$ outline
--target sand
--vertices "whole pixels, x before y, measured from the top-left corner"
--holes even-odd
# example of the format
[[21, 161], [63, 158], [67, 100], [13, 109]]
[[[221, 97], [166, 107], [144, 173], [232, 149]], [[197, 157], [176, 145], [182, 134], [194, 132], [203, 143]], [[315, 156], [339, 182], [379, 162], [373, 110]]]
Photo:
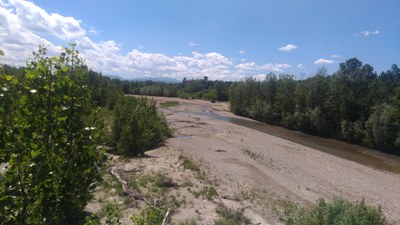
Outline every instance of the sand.
[[[247, 217], [251, 219], [253, 224], [283, 224], [284, 210], [294, 206], [309, 207], [315, 204], [318, 198], [324, 198], [329, 201], [336, 197], [341, 197], [354, 201], [359, 201], [364, 198], [367, 204], [380, 205], [385, 216], [391, 224], [400, 224], [400, 175], [378, 170], [341, 158], [277, 137], [210, 117], [206, 112], [210, 111], [220, 115], [241, 118], [229, 112], [228, 103], [214, 103], [198, 100], [189, 100], [154, 97], [157, 102], [178, 101], [181, 105], [161, 109], [167, 119], [169, 125], [174, 131], [174, 137], [169, 139], [163, 147], [147, 152], [148, 157], [124, 161], [112, 160], [111, 165], [127, 172], [134, 171], [149, 175], [159, 172], [165, 173], [176, 186], [167, 192], [163, 198], [180, 198], [184, 203], [174, 209], [170, 219], [170, 223], [177, 224], [186, 221], [195, 220], [197, 224], [212, 224], [217, 219], [216, 208], [223, 205], [234, 210], [242, 210]], [[192, 171], [183, 168], [181, 155], [187, 156], [197, 164], [208, 178], [202, 179]], [[210, 199], [204, 197], [194, 197], [193, 193], [211, 185], [216, 188], [218, 195]], [[124, 210], [123, 224], [128, 224], [130, 215], [144, 207], [140, 202]], [[88, 211], [95, 212], [99, 205], [95, 201], [88, 207]]]
[[[170, 139], [167, 145], [171, 148], [180, 149], [189, 154], [206, 166], [208, 173], [214, 176], [227, 178], [257, 193], [261, 193], [266, 201], [278, 202], [287, 200], [307, 206], [315, 203], [318, 198], [322, 197], [330, 200], [334, 197], [339, 196], [355, 201], [363, 199], [369, 204], [376, 205], [381, 205], [384, 214], [391, 223], [400, 224], [400, 175], [381, 171], [341, 158], [273, 136], [227, 122], [214, 119], [202, 114], [206, 109], [225, 116], [238, 117], [229, 112], [227, 103], [211, 103], [199, 100], [187, 100], [173, 99], [180, 102], [180, 106], [163, 109], [169, 124], [175, 131], [176, 138]], [[274, 213], [274, 209], [266, 209], [260, 210], [258, 205], [253, 209], [270, 222], [277, 222]], [[233, 192], [229, 189], [236, 188], [230, 183], [225, 183], [222, 178], [219, 186], [222, 192]], [[167, 98], [154, 98], [159, 102], [172, 101]]]

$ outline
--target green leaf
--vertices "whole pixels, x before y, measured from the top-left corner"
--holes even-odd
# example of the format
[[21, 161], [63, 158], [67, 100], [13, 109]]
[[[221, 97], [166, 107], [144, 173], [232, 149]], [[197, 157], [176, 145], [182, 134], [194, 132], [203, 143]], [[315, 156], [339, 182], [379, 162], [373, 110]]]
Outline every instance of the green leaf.
[[63, 117], [58, 117], [57, 119], [58, 121], [62, 121], [62, 122], [66, 121], [67, 117], [67, 116]]
[[44, 63], [40, 62], [38, 64], [38, 68], [41, 72], [45, 72], [46, 70], [46, 69], [43, 64]]
[[14, 77], [14, 79], [12, 79], [11, 83], [14, 85], [18, 84], [19, 80], [18, 82], [18, 78]]
[[33, 72], [29, 70], [29, 71], [26, 72], [26, 77], [29, 79], [31, 79], [35, 77], [35, 73], [34, 75]]
[[5, 77], [7, 81], [11, 81], [14, 77], [15, 76], [10, 75], [6, 75]]
[[[38, 145], [32, 142], [31, 141], [30, 146], [32, 149], [37, 149]], [[33, 155], [33, 153], [31, 153], [32, 156], [36, 156], [38, 154], [36, 153], [35, 152], [36, 155]]]
[[92, 171], [92, 169], [90, 168], [87, 169], [83, 172], [86, 174], [90, 174]]
[[19, 101], [20, 105], [25, 105], [27, 98], [27, 97], [23, 95], [24, 96], [21, 96]]
[[36, 151], [31, 151], [31, 156], [34, 157], [38, 156], [40, 153], [40, 151], [38, 150]]

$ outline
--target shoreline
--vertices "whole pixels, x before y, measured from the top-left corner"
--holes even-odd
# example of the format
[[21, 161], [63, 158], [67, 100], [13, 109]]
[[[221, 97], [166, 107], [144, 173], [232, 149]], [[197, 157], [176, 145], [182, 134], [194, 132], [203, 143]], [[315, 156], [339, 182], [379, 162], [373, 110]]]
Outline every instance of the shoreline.
[[[356, 202], [364, 198], [368, 204], [381, 205], [384, 214], [390, 222], [400, 223], [400, 175], [378, 170], [302, 145], [284, 139], [230, 123], [199, 115], [202, 111], [202, 107], [207, 106], [214, 110], [219, 114], [241, 118], [230, 113], [226, 103], [211, 103], [199, 100], [184, 100], [172, 98], [152, 97], [159, 102], [174, 100], [180, 102], [180, 106], [162, 109], [170, 125], [178, 135], [191, 136], [184, 139], [174, 138], [169, 141], [167, 145], [176, 148], [181, 149], [209, 166], [210, 172], [216, 174], [223, 174], [240, 183], [256, 189], [262, 193], [279, 201], [289, 200], [306, 206], [314, 204], [318, 198], [322, 197], [330, 200], [336, 196], [341, 196]], [[270, 215], [266, 217], [274, 217]]]

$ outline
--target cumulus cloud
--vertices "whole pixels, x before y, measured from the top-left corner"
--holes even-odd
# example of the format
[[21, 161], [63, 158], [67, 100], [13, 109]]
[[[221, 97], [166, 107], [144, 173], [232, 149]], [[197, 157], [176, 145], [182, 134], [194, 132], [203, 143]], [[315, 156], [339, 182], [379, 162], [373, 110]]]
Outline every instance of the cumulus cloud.
[[240, 54], [244, 54], [247, 53], [243, 50], [239, 50], [238, 53]]
[[282, 47], [277, 50], [282, 51], [283, 51], [287, 52], [292, 51], [298, 48], [296, 45], [288, 44], [287, 45]]
[[366, 30], [365, 31], [361, 31], [361, 34], [365, 36], [366, 37], [368, 37], [373, 35], [377, 35], [381, 32], [378, 30], [372, 31]]
[[[32, 56], [31, 54], [40, 44], [46, 46], [50, 55], [57, 55], [63, 48], [53, 42], [63, 43], [75, 42], [81, 54], [89, 67], [104, 74], [117, 75], [130, 79], [136, 76], [149, 76], [172, 77], [180, 80], [184, 77], [191, 79], [207, 76], [212, 79], [225, 80], [239, 80], [249, 76], [257, 76], [262, 73], [275, 72], [283, 72], [291, 65], [279, 63], [271, 63], [259, 65], [253, 62], [242, 62], [238, 64], [218, 52], [199, 53], [194, 51], [189, 55], [168, 56], [164, 54], [144, 52], [140, 46], [125, 53], [121, 50], [123, 46], [112, 40], [107, 40], [95, 42], [87, 35], [100, 35], [101, 32], [91, 27], [86, 30], [80, 20], [70, 17], [48, 12], [31, 2], [23, 0], [0, 0], [0, 47], [6, 55], [0, 58], [0, 63], [22, 66]], [[197, 46], [197, 42], [189, 41], [188, 46]]]
[[256, 63], [252, 62], [246, 62], [248, 63], [244, 63], [236, 65], [235, 68], [241, 70], [253, 70], [257, 68], [258, 66], [257, 67]]
[[317, 60], [313, 63], [317, 65], [327, 64], [331, 64], [335, 63], [335, 61], [330, 59], [327, 59], [321, 58]]
[[44, 10], [33, 3], [29, 1], [19, 0], [8, 0], [9, 5], [15, 8], [18, 19], [27, 29], [37, 34], [48, 35], [53, 35], [58, 38], [66, 41], [82, 37], [85, 35], [85, 30], [81, 28], [81, 21], [77, 20], [72, 17], [65, 17], [56, 13], [49, 14]]
[[246, 62], [248, 63], [244, 63], [236, 65], [235, 68], [239, 70], [240, 71], [253, 71], [280, 72], [284, 72], [284, 70], [292, 66], [288, 64], [281, 64], [277, 63], [271, 64], [273, 63], [265, 64], [260, 66], [253, 62]]

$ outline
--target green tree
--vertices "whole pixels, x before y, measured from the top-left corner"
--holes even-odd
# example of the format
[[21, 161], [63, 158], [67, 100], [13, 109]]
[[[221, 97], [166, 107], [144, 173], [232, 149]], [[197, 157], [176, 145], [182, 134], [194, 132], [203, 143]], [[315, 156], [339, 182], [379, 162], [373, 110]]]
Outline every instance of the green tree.
[[95, 127], [98, 122], [90, 104], [90, 94], [86, 82], [84, 66], [76, 50], [65, 48], [59, 57], [46, 57], [46, 48], [40, 47], [38, 52], [34, 52], [34, 58], [28, 62], [28, 67], [24, 76], [0, 74], [0, 163], [5, 163], [9, 166], [3, 174], [3, 186], [0, 190], [0, 220], [4, 224], [71, 224], [79, 218], [84, 207], [91, 198], [91, 194], [95, 187], [95, 182], [100, 178], [99, 171], [102, 165], [102, 152], [96, 148], [95, 141], [100, 136]]
[[374, 147], [378, 147], [382, 148], [387, 151], [391, 151], [399, 153], [400, 145], [400, 107], [396, 107], [396, 104], [391, 105], [387, 103], [383, 103], [374, 107], [372, 115], [370, 117], [366, 122], [366, 141], [370, 146]]
[[157, 111], [156, 102], [148, 100], [144, 98], [138, 98], [127, 96], [120, 98], [115, 107], [115, 115], [113, 127], [113, 136], [114, 144], [116, 148], [116, 152], [129, 156], [133, 156], [143, 154], [146, 149], [157, 146], [163, 143], [167, 137], [171, 136], [171, 132], [168, 127], [164, 116]]

